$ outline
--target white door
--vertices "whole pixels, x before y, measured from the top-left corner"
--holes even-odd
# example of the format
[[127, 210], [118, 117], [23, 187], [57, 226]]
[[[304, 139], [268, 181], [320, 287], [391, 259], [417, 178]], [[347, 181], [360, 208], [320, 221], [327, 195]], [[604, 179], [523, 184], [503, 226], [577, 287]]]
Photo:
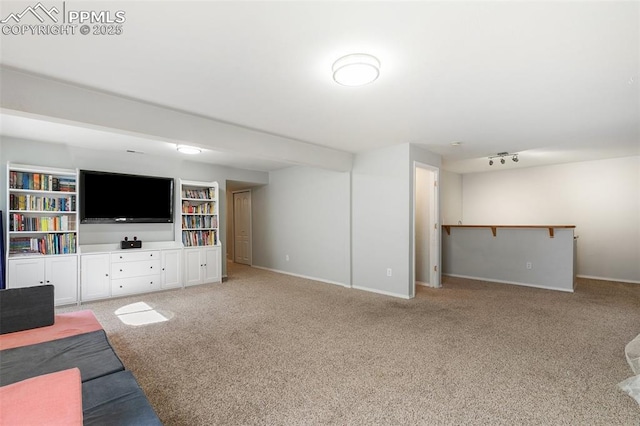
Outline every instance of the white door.
[[221, 269], [220, 260], [221, 256], [219, 247], [211, 247], [203, 249], [204, 255], [203, 254], [204, 264], [204, 283], [221, 282]]
[[421, 168], [416, 168], [415, 171], [415, 270], [415, 280], [417, 284], [429, 286], [433, 280], [431, 278], [432, 266], [430, 255], [431, 247], [431, 235], [433, 227], [432, 213], [430, 207], [434, 184], [433, 173], [429, 170]]
[[184, 249], [184, 263], [185, 277], [184, 282], [186, 286], [201, 284], [203, 281], [203, 265], [201, 253], [203, 251], [199, 248], [192, 249]]
[[110, 264], [110, 253], [101, 254], [81, 255], [81, 300], [86, 301], [107, 298], [111, 297], [111, 287], [109, 274]]
[[434, 287], [440, 287], [441, 277], [440, 256], [440, 237], [439, 178], [439, 169], [428, 165], [414, 162], [414, 215], [413, 232], [414, 254], [413, 282], [410, 288], [411, 297], [415, 296], [415, 284], [419, 283]]
[[35, 257], [33, 258], [9, 259], [8, 264], [8, 277], [7, 288], [18, 288], [36, 286], [45, 284], [44, 279], [45, 270], [43, 257]]
[[45, 261], [45, 283], [54, 285], [54, 303], [57, 305], [74, 303], [77, 302], [77, 256], [65, 256], [61, 257], [47, 257]]
[[170, 288], [181, 287], [180, 272], [180, 268], [181, 250], [163, 250], [161, 254], [162, 260], [162, 280], [161, 285], [163, 289]]
[[431, 196], [430, 204], [431, 208], [430, 215], [430, 252], [431, 278], [430, 283], [432, 287], [441, 287], [441, 281], [440, 250], [441, 233], [439, 198], [439, 171], [433, 171], [434, 187]]
[[251, 192], [249, 191], [233, 193], [234, 199], [234, 242], [235, 262], [243, 264], [251, 265], [252, 261], [251, 256]]

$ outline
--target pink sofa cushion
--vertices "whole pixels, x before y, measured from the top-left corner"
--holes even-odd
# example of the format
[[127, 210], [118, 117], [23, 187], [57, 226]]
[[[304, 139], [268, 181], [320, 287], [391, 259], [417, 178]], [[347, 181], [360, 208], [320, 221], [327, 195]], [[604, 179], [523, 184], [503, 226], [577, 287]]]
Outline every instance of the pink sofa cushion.
[[0, 350], [10, 349], [59, 339], [94, 331], [101, 330], [102, 327], [91, 310], [87, 310], [55, 315], [55, 324], [50, 326], [21, 331], [0, 335]]
[[32, 378], [5, 386], [0, 387], [0, 424], [8, 426], [37, 425], [83, 425], [81, 376], [79, 369], [74, 368]]

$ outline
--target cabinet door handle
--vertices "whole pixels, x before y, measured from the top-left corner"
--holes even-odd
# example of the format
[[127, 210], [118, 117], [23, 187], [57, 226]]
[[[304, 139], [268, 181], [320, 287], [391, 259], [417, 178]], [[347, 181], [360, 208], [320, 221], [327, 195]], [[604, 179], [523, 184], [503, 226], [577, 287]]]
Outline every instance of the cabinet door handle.
[[162, 271], [165, 271], [165, 268], [162, 268]]
[[122, 272], [122, 269], [118, 270], [121, 272]]
[[119, 256], [120, 259], [122, 259], [122, 256]]
[[46, 283], [50, 283], [50, 281], [48, 280], [46, 280]]
[[153, 266], [150, 266], [150, 269], [153, 269]]
[[150, 285], [153, 285], [153, 281], [152, 282], [151, 280]]
[[43, 284], [43, 281], [39, 281], [40, 284]]
[[118, 286], [121, 288], [122, 288], [122, 285]]

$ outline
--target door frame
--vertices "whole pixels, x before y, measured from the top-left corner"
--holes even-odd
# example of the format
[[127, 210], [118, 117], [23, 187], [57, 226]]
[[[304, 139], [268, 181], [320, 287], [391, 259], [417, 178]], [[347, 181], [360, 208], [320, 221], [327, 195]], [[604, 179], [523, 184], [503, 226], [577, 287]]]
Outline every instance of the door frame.
[[253, 259], [252, 245], [253, 241], [253, 232], [252, 225], [253, 227], [252, 210], [252, 192], [251, 188], [241, 190], [232, 191], [232, 207], [233, 227], [232, 231], [233, 247], [232, 260], [235, 264], [236, 240], [235, 242], [236, 231], [235, 208], [235, 195], [239, 193], [249, 193], [250, 206], [249, 213], [249, 256], [250, 260], [248, 265], [252, 267]]
[[[413, 257], [411, 272], [410, 295], [411, 298], [415, 297], [416, 287], [416, 192], [417, 170], [418, 168], [427, 170], [433, 173], [435, 185], [430, 197], [430, 209], [432, 213], [432, 222], [429, 227], [430, 229], [430, 287], [438, 288], [441, 287], [441, 238], [440, 215], [440, 168], [416, 161], [414, 161], [412, 169], [413, 179], [412, 203], [413, 215], [413, 220], [411, 226], [412, 249]], [[437, 266], [435, 271], [433, 266]]]

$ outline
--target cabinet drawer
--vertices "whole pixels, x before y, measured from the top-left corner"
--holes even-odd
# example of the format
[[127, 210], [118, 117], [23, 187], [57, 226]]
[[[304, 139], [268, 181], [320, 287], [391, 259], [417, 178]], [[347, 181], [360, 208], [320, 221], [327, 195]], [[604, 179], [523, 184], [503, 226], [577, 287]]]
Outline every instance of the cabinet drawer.
[[116, 279], [111, 279], [111, 296], [117, 296], [138, 293], [155, 291], [160, 290], [160, 283], [161, 281], [160, 274], [150, 275], [139, 277]]
[[112, 279], [117, 279], [135, 277], [157, 274], [161, 273], [161, 262], [159, 256], [156, 260], [148, 260], [133, 262], [116, 262], [111, 264], [111, 275]]
[[160, 259], [160, 251], [135, 251], [131, 252], [127, 251], [121, 251], [123, 252], [112, 253], [112, 262], [132, 262], [148, 260]]

